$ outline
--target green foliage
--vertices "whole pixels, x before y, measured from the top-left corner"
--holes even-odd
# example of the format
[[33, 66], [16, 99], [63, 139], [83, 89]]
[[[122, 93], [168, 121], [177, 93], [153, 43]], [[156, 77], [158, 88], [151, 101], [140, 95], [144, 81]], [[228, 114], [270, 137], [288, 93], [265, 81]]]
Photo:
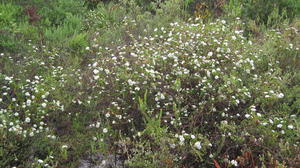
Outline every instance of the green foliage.
[[124, 16], [126, 12], [126, 9], [120, 5], [119, 4], [109, 3], [107, 4], [103, 3], [99, 3], [96, 9], [89, 11], [85, 20], [86, 27], [87, 29], [98, 30], [110, 28], [119, 26], [121, 23]]
[[75, 35], [69, 40], [69, 47], [74, 50], [77, 51], [83, 51], [88, 45], [88, 40], [87, 42], [86, 37], [87, 39], [86, 34], [82, 33]]
[[17, 38], [17, 34], [23, 31], [20, 29], [20, 25], [22, 26], [26, 26], [23, 22], [27, 19], [20, 14], [23, 12], [21, 6], [19, 6], [9, 2], [7, 3], [1, 2], [0, 5], [0, 51], [2, 50], [3, 51], [7, 50], [9, 51], [13, 51], [18, 49], [18, 45], [21, 45], [19, 40], [17, 40], [18, 36]]
[[161, 128], [162, 117], [163, 111], [162, 113], [162, 109], [157, 116], [153, 117], [148, 114], [147, 103], [147, 93], [146, 91], [143, 99], [140, 98], [138, 99], [139, 103], [139, 108], [141, 112], [143, 115], [143, 117], [145, 124], [146, 125], [144, 131], [143, 129], [143, 134], [144, 134], [148, 135], [157, 140], [158, 140], [166, 134], [167, 132], [166, 128]]
[[[29, 138], [31, 137], [25, 138], [19, 138], [19, 137], [9, 133], [4, 135], [2, 131], [1, 133], [1, 141], [2, 143], [0, 147], [0, 157], [6, 159], [1, 159], [0, 162], [0, 166], [3, 167], [12, 167], [16, 165], [22, 164], [27, 167], [35, 167], [30, 163], [34, 162], [34, 158], [45, 160], [46, 164], [48, 159], [49, 155], [53, 158], [54, 157], [50, 154], [55, 151], [55, 148], [52, 148], [57, 144], [51, 140], [46, 137], [40, 136], [41, 137]], [[49, 165], [54, 166], [56, 161], [53, 160], [48, 162]], [[25, 163], [22, 161], [26, 160], [27, 162]], [[5, 135], [7, 136], [2, 136]]]
[[13, 4], [11, 3], [5, 3], [1, 2], [0, 5], [0, 12], [1, 10], [0, 17], [0, 26], [2, 30], [2, 31], [7, 30], [13, 30], [15, 29], [17, 25], [16, 26], [18, 19], [19, 14], [20, 16], [21, 11], [21, 7]]
[[[280, 0], [276, 1], [262, 0], [230, 0], [229, 3], [229, 7], [228, 11], [230, 11], [230, 9], [234, 9], [235, 12], [237, 8], [238, 10], [239, 12], [234, 15], [240, 14], [240, 10], [238, 8], [241, 8], [241, 15], [244, 19], [248, 20], [249, 19], [254, 20], [259, 24], [264, 24], [268, 26], [278, 25], [280, 23], [285, 19], [291, 21], [295, 16], [300, 14], [300, 2], [296, 0]], [[234, 6], [234, 4], [238, 5], [239, 6]]]
[[17, 49], [18, 48], [18, 44], [16, 43], [18, 43], [14, 37], [13, 34], [7, 32], [4, 32], [0, 33], [0, 51], [13, 51]]
[[156, 8], [161, 1], [162, 0], [134, 0], [134, 1], [138, 6], [142, 7], [144, 11], [148, 11], [155, 12]]
[[85, 9], [83, 3], [83, 1], [73, 0], [55, 0], [55, 1], [51, 3], [47, 6], [43, 6], [40, 10], [39, 8], [39, 12], [42, 16], [43, 20], [45, 20], [51, 24], [46, 26], [52, 26], [56, 27], [65, 24], [66, 20], [73, 19], [71, 18], [82, 16], [86, 10]]
[[241, 0], [229, 0], [228, 3], [226, 3], [224, 7], [225, 11], [229, 17], [235, 18], [236, 17], [240, 17], [242, 14], [242, 4]]
[[[80, 32], [82, 27], [82, 19], [79, 17], [72, 15], [68, 15], [70, 16], [67, 16], [62, 24], [56, 27], [51, 27], [45, 30], [45, 35], [46, 39], [55, 44], [56, 43], [60, 41], [63, 42], [63, 41], [66, 42], [70, 37], [74, 36]], [[64, 43], [60, 44], [63, 45]]]
[[84, 5], [85, 3], [85, 7], [86, 5], [88, 9], [93, 9], [97, 8], [97, 5], [105, 0], [85, 0]]

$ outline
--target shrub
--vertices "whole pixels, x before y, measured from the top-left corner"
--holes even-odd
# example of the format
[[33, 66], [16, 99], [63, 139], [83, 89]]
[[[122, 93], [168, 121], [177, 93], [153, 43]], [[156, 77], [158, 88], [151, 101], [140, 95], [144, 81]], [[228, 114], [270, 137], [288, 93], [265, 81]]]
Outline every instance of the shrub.
[[[66, 41], [66, 40], [80, 32], [83, 26], [82, 25], [82, 19], [79, 17], [72, 15], [68, 15], [62, 24], [56, 27], [51, 27], [46, 29], [45, 32], [45, 36], [48, 41], [53, 44], [57, 44], [57, 42], [61, 42]], [[62, 43], [58, 45], [62, 46], [64, 44]]]
[[[280, 0], [276, 1], [260, 0], [231, 0], [230, 3], [233, 3], [231, 2], [242, 4], [242, 13], [243, 18], [248, 19], [254, 20], [259, 24], [264, 24], [270, 26], [276, 25], [276, 24], [280, 23], [280, 20], [285, 19], [292, 21], [295, 16], [299, 15], [300, 9], [300, 5], [299, 1], [295, 0]], [[276, 18], [270, 18], [275, 16], [277, 14]], [[271, 22], [270, 19], [274, 19]]]
[[[21, 6], [15, 5], [11, 3], [7, 3], [1, 2], [0, 5], [0, 37], [1, 35], [0, 42], [0, 49], [3, 51], [16, 51], [18, 47], [16, 46], [21, 45], [19, 40], [16, 39], [19, 38], [20, 40], [20, 33], [22, 33], [20, 27], [20, 25], [27, 25], [23, 23], [25, 22], [26, 24], [26, 18], [21, 15], [22, 14], [22, 10]], [[18, 33], [18, 38], [17, 36]]]
[[100, 3], [99, 5], [98, 3], [98, 8], [90, 11], [87, 13], [87, 17], [85, 19], [86, 29], [92, 30], [96, 31], [94, 30], [100, 31], [98, 30], [116, 27], [120, 25], [126, 13], [126, 9], [119, 4], [109, 3], [108, 4]]
[[88, 43], [86, 39], [86, 37], [87, 39], [86, 34], [82, 33], [75, 35], [69, 40], [69, 47], [73, 50], [82, 52], [88, 45]]
[[[240, 20], [233, 24], [226, 24], [225, 20], [205, 25], [200, 23], [172, 23], [170, 28], [155, 29], [153, 36], [133, 39], [132, 43], [120, 46], [116, 50], [99, 48], [98, 57], [89, 67], [90, 74], [84, 85], [92, 87], [91, 92], [97, 95], [89, 95], [97, 101], [92, 103], [105, 109], [99, 111], [101, 118], [109, 117], [105, 119], [115, 129], [132, 138], [134, 145], [137, 131], [145, 132], [144, 136], [153, 140], [158, 138], [149, 131], [148, 122], [143, 124], [142, 120], [153, 122], [147, 118], [161, 119], [162, 127], [167, 127], [168, 136], [174, 144], [168, 144], [175, 148], [171, 150], [168, 145], [161, 148], [154, 147], [161, 142], [140, 142], [145, 145], [139, 153], [134, 146], [131, 163], [157, 166], [158, 168], [165, 158], [157, 158], [156, 154], [165, 150], [173, 151], [173, 156], [178, 159], [173, 160], [175, 165], [191, 166], [196, 165], [208, 166], [212, 164], [208, 156], [218, 160], [223, 165], [232, 164], [227, 162], [223, 155], [229, 155], [229, 159], [233, 160], [242, 156], [245, 149], [252, 152], [256, 163], [265, 164], [269, 158], [277, 157], [276, 153], [260, 163], [259, 157], [268, 157], [268, 152], [263, 149], [264, 145], [270, 147], [272, 151], [282, 150], [278, 142], [282, 140], [287, 143], [296, 144], [297, 130], [293, 128], [287, 132], [277, 125], [281, 122], [285, 130], [290, 123], [293, 127], [297, 124], [289, 115], [280, 115], [281, 107], [274, 111], [274, 105], [283, 103], [284, 91], [287, 84], [285, 80], [276, 56], [270, 53], [273, 47], [266, 49], [247, 41], [243, 35], [243, 31], [239, 29]], [[253, 146], [248, 138], [258, 139], [263, 137], [266, 141], [258, 142], [259, 146]], [[275, 41], [276, 36], [271, 36], [270, 42], [281, 43], [280, 41]], [[300, 51], [294, 48], [288, 50], [292, 52], [290, 56]], [[291, 147], [290, 150], [294, 155], [298, 149]], [[151, 127], [152, 131], [162, 129], [158, 127]], [[229, 145], [233, 143], [237, 146], [232, 149]], [[140, 163], [144, 155], [146, 162]], [[265, 121], [273, 121], [265, 126]], [[194, 145], [197, 141], [197, 147], [201, 145], [198, 150]], [[156, 164], [155, 159], [161, 160]], [[275, 129], [270, 133], [268, 129]], [[152, 149], [148, 143], [154, 146]], [[265, 82], [266, 77], [270, 80]], [[256, 123], [260, 124], [258, 129]], [[284, 160], [277, 160], [283, 163]], [[144, 108], [140, 108], [142, 103]]]
[[[300, 24], [297, 20], [291, 25], [283, 24], [274, 29], [261, 28], [256, 20], [247, 21], [253, 31], [259, 33], [259, 38], [245, 37], [244, 23], [238, 18], [232, 19], [243, 14], [244, 6], [234, 7], [236, 1], [230, 1], [227, 9], [234, 8], [227, 21], [217, 19], [211, 23], [208, 18], [183, 21], [188, 16], [186, 5], [197, 1], [170, 0], [157, 3], [139, 1], [141, 3], [149, 3], [150, 9], [141, 8], [135, 0], [123, 1], [118, 4], [100, 2], [93, 10], [87, 12], [82, 1], [66, 0], [46, 1], [44, 6], [41, 0], [24, 1], [16, 0], [16, 4], [33, 5], [42, 17], [36, 23], [29, 25], [27, 17], [18, 17], [18, 12], [11, 11], [16, 26], [7, 26], [0, 42], [5, 50], [0, 52], [0, 142], [0, 167], [78, 167], [77, 162], [84, 157], [98, 154], [111, 156], [113, 151], [126, 158], [125, 165], [131, 167], [296, 167], [299, 150], [299, 72]], [[285, 19], [277, 7], [266, 23], [270, 25]], [[28, 41], [20, 46], [15, 37], [24, 35], [37, 39], [42, 37], [41, 41]], [[74, 5], [76, 10], [63, 8]], [[12, 52], [22, 46], [22, 50]], [[19, 5], [10, 4], [15, 8]]]
[[18, 17], [20, 14], [22, 10], [20, 6], [15, 5], [11, 3], [5, 3], [1, 2], [0, 5], [0, 12], [1, 10], [0, 17], [0, 26], [3, 32], [3, 30], [5, 30], [14, 31], [17, 25]]
[[39, 9], [39, 12], [43, 19], [45, 20], [45, 19], [49, 21], [50, 25], [45, 25], [48, 26], [52, 26], [56, 27], [64, 24], [65, 22], [65, 20], [67, 20], [72, 16], [76, 17], [83, 16], [84, 12], [86, 11], [82, 1], [74, 0], [57, 0], [55, 1], [50, 3], [48, 6], [44, 6]]

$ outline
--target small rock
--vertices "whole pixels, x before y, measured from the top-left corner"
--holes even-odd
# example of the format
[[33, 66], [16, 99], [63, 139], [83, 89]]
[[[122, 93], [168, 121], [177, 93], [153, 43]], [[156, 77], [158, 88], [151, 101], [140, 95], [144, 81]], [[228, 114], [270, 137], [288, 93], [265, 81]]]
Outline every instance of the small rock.
[[97, 154], [90, 156], [87, 159], [83, 159], [81, 160], [78, 168], [125, 168], [124, 165], [124, 161], [122, 160], [120, 155], [111, 155], [105, 156], [102, 154]]

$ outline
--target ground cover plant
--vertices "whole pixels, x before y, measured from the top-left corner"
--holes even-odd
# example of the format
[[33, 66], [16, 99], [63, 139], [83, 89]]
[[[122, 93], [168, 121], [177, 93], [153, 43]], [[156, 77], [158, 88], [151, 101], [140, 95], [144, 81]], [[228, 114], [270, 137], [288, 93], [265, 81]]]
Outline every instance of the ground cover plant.
[[300, 110], [300, 38], [299, 1], [279, 1], [273, 6], [260, 4], [266, 1], [230, 0], [226, 1], [168, 0], [161, 1], [139, 0], [110, 1], [92, 0], [12, 1], [3, 0], [0, 5], [0, 167], [50, 167], [54, 168], [82, 166], [83, 161], [89, 158], [91, 163], [104, 167], [138, 167], [145, 168], [176, 167], [180, 168], [187, 167], [271, 167], [275, 168], [299, 167]]

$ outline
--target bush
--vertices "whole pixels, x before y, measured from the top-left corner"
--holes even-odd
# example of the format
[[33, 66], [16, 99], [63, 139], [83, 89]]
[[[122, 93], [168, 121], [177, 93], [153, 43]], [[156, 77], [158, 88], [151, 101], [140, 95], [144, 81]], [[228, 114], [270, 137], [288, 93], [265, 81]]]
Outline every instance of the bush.
[[[281, 109], [280, 105], [274, 112], [274, 105], [283, 103], [284, 91], [287, 83], [279, 65], [276, 56], [269, 53], [275, 47], [264, 48], [247, 42], [242, 31], [238, 29], [241, 22], [227, 25], [225, 21], [219, 21], [206, 25], [199, 23], [173, 23], [170, 28], [155, 29], [155, 35], [133, 40], [132, 44], [118, 47], [117, 51], [108, 49], [102, 50], [98, 53], [100, 59], [96, 59], [89, 67], [90, 71], [89, 79], [85, 85], [93, 88], [90, 92], [96, 95], [89, 95], [97, 100], [91, 104], [99, 106], [106, 110], [98, 111], [101, 115], [100, 120], [108, 116], [105, 120], [115, 129], [132, 138], [133, 154], [129, 156], [134, 160], [129, 160], [130, 164], [139, 163], [143, 167], [151, 165], [159, 168], [166, 158], [160, 158], [155, 155], [165, 150], [172, 151], [174, 165], [183, 165], [187, 166], [200, 165], [207, 167], [212, 164], [208, 156], [218, 160], [224, 165], [228, 164], [223, 156], [228, 154], [230, 159], [235, 159], [243, 156], [243, 151], [251, 151], [256, 163], [265, 164], [267, 160], [258, 161], [263, 157], [277, 158], [277, 154], [269, 156], [267, 151], [261, 149], [266, 145], [274, 151], [282, 150], [278, 142], [282, 140], [287, 143], [296, 144], [296, 129], [289, 129], [288, 124], [297, 125], [290, 116], [280, 114]], [[161, 134], [153, 130], [164, 130], [163, 127], [168, 127], [166, 139], [170, 138], [172, 149], [167, 145], [160, 148], [155, 148], [158, 144], [162, 145], [157, 137]], [[139, 148], [135, 142], [136, 132], [143, 132], [141, 135], [154, 140], [149, 142], [141, 141], [145, 148]], [[267, 141], [258, 142], [260, 147], [253, 146], [247, 138], [263, 138]], [[153, 120], [161, 121], [162, 126], [153, 126], [149, 129], [148, 124], [154, 124]], [[271, 36], [270, 42], [280, 43], [283, 41], [275, 41], [276, 36]], [[299, 50], [294, 49], [287, 49], [292, 52], [289, 57], [295, 53], [299, 54]], [[294, 154], [297, 150], [292, 147], [288, 149]], [[266, 126], [264, 122], [271, 120], [273, 121]], [[229, 145], [233, 143], [237, 146], [232, 149]], [[276, 126], [281, 122], [284, 127]], [[274, 132], [269, 132], [269, 129], [274, 129]], [[261, 125], [258, 129], [256, 122]], [[279, 160], [282, 164], [285, 160]], [[155, 132], [146, 131], [151, 129]], [[227, 148], [232, 150], [226, 152]], [[270, 79], [265, 82], [265, 78]], [[144, 163], [139, 162], [144, 159]]]
[[[230, 3], [237, 3], [242, 5], [242, 9], [241, 14], [243, 18], [247, 20], [249, 19], [254, 20], [259, 24], [264, 24], [270, 26], [277, 25], [282, 22], [281, 21], [285, 19], [291, 21], [292, 21], [295, 16], [300, 14], [300, 5], [299, 1], [295, 0], [280, 0], [276, 1], [260, 0], [230, 0]], [[277, 15], [276, 19], [274, 16]], [[269, 20], [272, 19], [274, 20]]]
[[48, 6], [44, 6], [39, 9], [39, 13], [40, 13], [43, 19], [48, 21], [50, 25], [45, 24], [47, 25], [45, 26], [51, 26], [55, 27], [63, 25], [65, 22], [65, 20], [67, 20], [72, 16], [76, 17], [83, 16], [83, 15], [86, 10], [86, 9], [84, 6], [83, 1], [73, 0], [58, 0], [51, 2]]
[[74, 35], [69, 41], [69, 47], [73, 50], [83, 52], [81, 51], [85, 50], [88, 45], [88, 43], [86, 39], [86, 37], [87, 39], [86, 34], [82, 33], [80, 34]]
[[[162, 2], [138, 1], [142, 3], [149, 3], [150, 9], [145, 9], [134, 0], [121, 1], [119, 4], [99, 2], [93, 10], [87, 11], [82, 1], [68, 0], [45, 1], [39, 0], [22, 1], [16, 0], [15, 3], [1, 3], [2, 7], [12, 5], [11, 11], [6, 11], [15, 24], [11, 27], [6, 25], [4, 33], [0, 33], [4, 40], [0, 41], [0, 117], [0, 167], [78, 167], [78, 161], [85, 157], [91, 158], [95, 155], [107, 155], [109, 159], [114, 151], [118, 158], [126, 158], [125, 165], [131, 167], [296, 167], [299, 150], [299, 115], [300, 50], [299, 21], [295, 20], [291, 25], [283, 24], [275, 29], [270, 29], [266, 26], [260, 26], [256, 20], [250, 20], [245, 26], [240, 17], [244, 9], [241, 1], [230, 1], [226, 9], [235, 8], [227, 20], [191, 19], [187, 20], [187, 5], [201, 1], [192, 1], [170, 0]], [[28, 18], [12, 9], [27, 5], [36, 9], [41, 18], [37, 21], [28, 25]], [[277, 7], [268, 18], [268, 25], [282, 23], [285, 18]], [[259, 33], [257, 37], [245, 37], [247, 24], [251, 31]], [[207, 1], [214, 7], [216, 1]], [[37, 40], [23, 40], [28, 37], [32, 37]], [[10, 19], [3, 19], [5, 24]]]
[[86, 29], [90, 30], [94, 30], [100, 31], [98, 30], [104, 29], [104, 30], [108, 28], [119, 27], [117, 26], [121, 25], [123, 19], [126, 14], [126, 9], [122, 6], [119, 4], [110, 3], [106, 4], [102, 3], [99, 3], [97, 9], [92, 10], [88, 12], [86, 17], [85, 20], [85, 25]]
[[[20, 40], [17, 40], [17, 38], [20, 38], [20, 33], [22, 33], [20, 29], [20, 25], [27, 25], [23, 23], [27, 21], [25, 17], [20, 14], [22, 14], [22, 10], [21, 6], [15, 5], [11, 3], [5, 3], [1, 2], [0, 5], [0, 50], [5, 51], [12, 51], [17, 50], [19, 44], [20, 46]], [[19, 34], [19, 37], [17, 37], [17, 34]]]
[[81, 18], [73, 15], [68, 15], [62, 24], [56, 27], [51, 27], [46, 29], [45, 32], [45, 37], [47, 40], [48, 41], [53, 44], [59, 44], [60, 47], [61, 46], [65, 43], [63, 43], [60, 44], [57, 42], [64, 42], [70, 38], [71, 37], [79, 33], [83, 27]]
[[7, 30], [14, 31], [17, 25], [18, 17], [19, 17], [22, 10], [20, 6], [12, 4], [13, 3], [5, 3], [1, 2], [0, 5], [0, 12], [1, 10], [0, 17], [0, 26], [2, 30]]

